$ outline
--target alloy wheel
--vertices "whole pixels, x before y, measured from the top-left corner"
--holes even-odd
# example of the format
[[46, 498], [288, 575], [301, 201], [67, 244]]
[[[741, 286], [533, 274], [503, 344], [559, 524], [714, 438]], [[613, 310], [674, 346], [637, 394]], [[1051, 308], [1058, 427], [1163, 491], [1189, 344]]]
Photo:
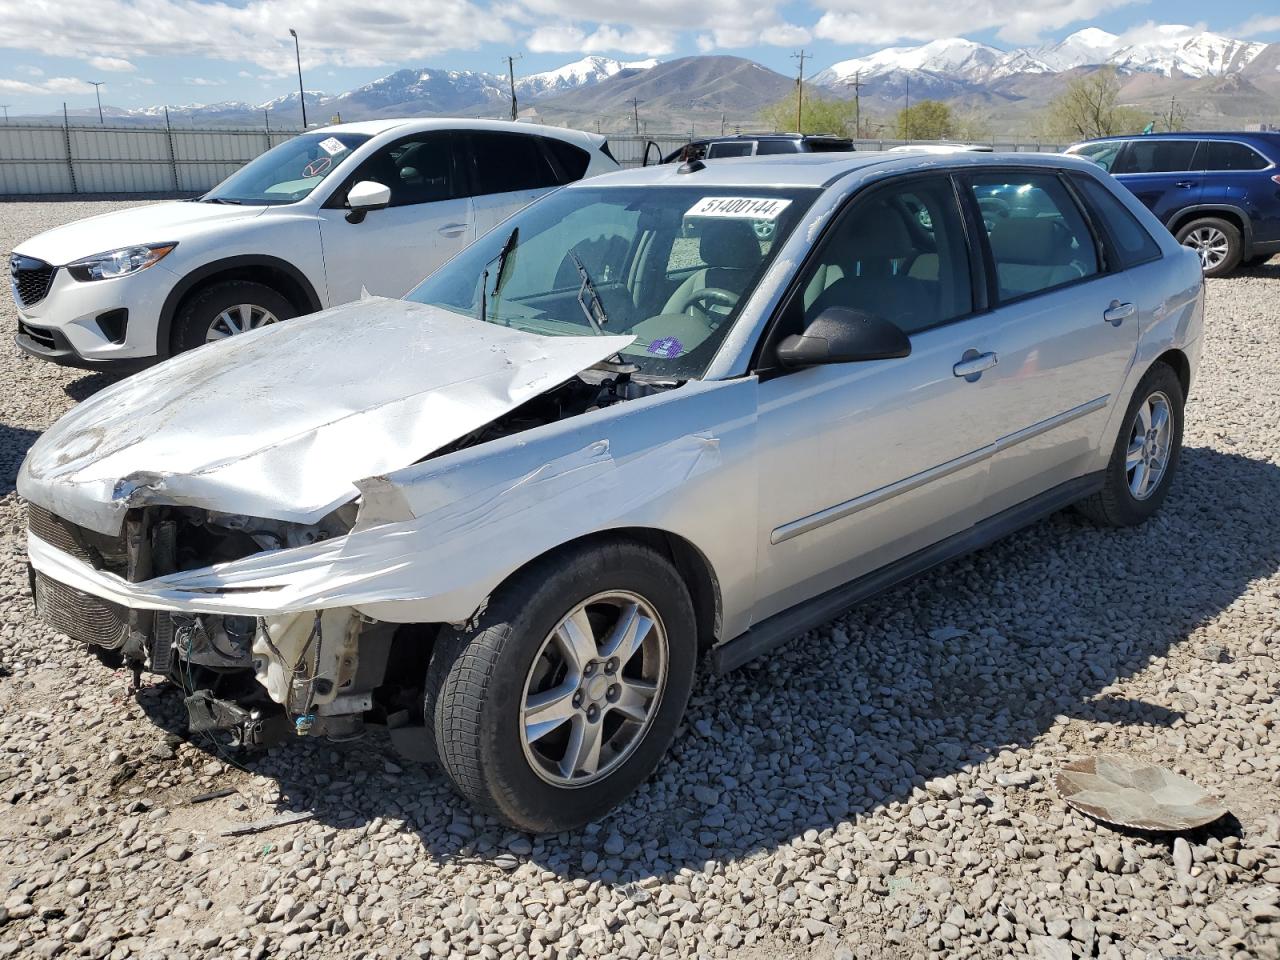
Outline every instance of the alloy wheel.
[[546, 637], [526, 678], [519, 714], [519, 730], [525, 757], [539, 778], [555, 786], [576, 788], [600, 781], [623, 764], [639, 746], [657, 714], [667, 677], [668, 640], [665, 628], [653, 607], [639, 595], [622, 590], [595, 595], [572, 609]]
[[218, 314], [210, 325], [206, 335], [206, 343], [213, 342], [247, 332], [262, 326], [278, 322], [278, 318], [268, 310], [254, 304], [241, 304], [224, 309]]
[[1202, 225], [1186, 235], [1182, 243], [1198, 252], [1204, 270], [1214, 269], [1225, 260], [1229, 252], [1229, 242], [1225, 232], [1215, 227]]
[[1169, 464], [1173, 438], [1171, 404], [1164, 392], [1157, 391], [1146, 398], [1137, 410], [1126, 455], [1126, 474], [1130, 492], [1136, 500], [1145, 500], [1158, 489]]

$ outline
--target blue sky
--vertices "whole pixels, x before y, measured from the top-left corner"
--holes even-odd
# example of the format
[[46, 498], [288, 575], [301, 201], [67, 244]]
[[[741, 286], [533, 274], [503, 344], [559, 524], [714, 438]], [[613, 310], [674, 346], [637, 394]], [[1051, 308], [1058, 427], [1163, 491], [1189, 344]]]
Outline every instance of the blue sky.
[[397, 0], [181, 0], [96, 0], [90, 8], [52, 0], [0, 0], [0, 102], [14, 115], [57, 112], [64, 100], [74, 109], [94, 106], [94, 92], [87, 80], [104, 80], [103, 103], [127, 107], [229, 100], [262, 101], [297, 90], [290, 26], [300, 32], [307, 89], [338, 93], [406, 66], [502, 72], [506, 53], [521, 53], [517, 75], [553, 68], [592, 52], [629, 61], [654, 56], [664, 59], [699, 53], [724, 53], [749, 57], [787, 74], [794, 73], [793, 52], [802, 47], [812, 55], [813, 70], [887, 46], [960, 35], [1005, 48], [1053, 41], [1087, 25], [1122, 34], [1150, 22], [1187, 24], [1227, 35], [1280, 42], [1280, 10], [1274, 0], [1238, 0], [1213, 4], [1188, 0], [818, 0], [797, 3], [762, 0], [439, 0], [408, 4]]

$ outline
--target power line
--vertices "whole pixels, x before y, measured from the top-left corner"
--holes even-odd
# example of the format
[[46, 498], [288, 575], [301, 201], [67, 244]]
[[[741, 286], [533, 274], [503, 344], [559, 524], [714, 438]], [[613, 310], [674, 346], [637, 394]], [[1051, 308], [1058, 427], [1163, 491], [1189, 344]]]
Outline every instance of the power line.
[[807, 52], [802, 49], [792, 55], [792, 58], [798, 60], [799, 66], [797, 80], [797, 133], [803, 133], [802, 115], [803, 95], [804, 63], [807, 57]]
[[516, 92], [514, 82], [514, 64], [515, 60], [522, 59], [522, 55], [508, 55], [503, 58], [507, 62], [509, 74], [509, 78], [511, 105], [511, 114], [510, 119], [515, 122], [518, 118], [518, 108]]

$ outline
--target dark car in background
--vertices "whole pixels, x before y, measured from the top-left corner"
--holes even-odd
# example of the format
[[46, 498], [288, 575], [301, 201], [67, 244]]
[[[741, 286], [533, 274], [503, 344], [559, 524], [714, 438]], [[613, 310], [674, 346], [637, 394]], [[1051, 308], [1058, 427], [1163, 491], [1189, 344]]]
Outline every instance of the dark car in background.
[[848, 138], [822, 134], [803, 135], [799, 134], [774, 133], [770, 134], [740, 134], [694, 140], [664, 157], [663, 163], [732, 157], [822, 152], [850, 152], [854, 150], [853, 142]]
[[1240, 265], [1255, 265], [1280, 252], [1280, 133], [1226, 133], [1153, 134], [1097, 139], [1074, 145], [1065, 152], [1093, 160], [1118, 179], [1146, 205], [1183, 244], [1198, 250], [1206, 277], [1224, 276]]

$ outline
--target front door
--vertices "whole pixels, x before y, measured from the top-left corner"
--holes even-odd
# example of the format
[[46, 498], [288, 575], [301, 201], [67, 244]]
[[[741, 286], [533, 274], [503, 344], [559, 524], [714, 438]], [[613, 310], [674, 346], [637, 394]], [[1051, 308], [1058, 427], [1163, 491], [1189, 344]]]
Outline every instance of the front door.
[[890, 319], [911, 337], [911, 354], [904, 358], [818, 366], [787, 372], [769, 368], [769, 344], [762, 361], [758, 422], [760, 451], [757, 621], [865, 574], [969, 527], [982, 496], [995, 437], [990, 394], [981, 390], [990, 356], [989, 316], [975, 310], [981, 300], [953, 184], [944, 174], [897, 182], [859, 197], [841, 214], [806, 269], [771, 343], [787, 332], [798, 332], [829, 306], [850, 307]]
[[[338, 189], [319, 215], [330, 306], [358, 299], [364, 290], [379, 296], [400, 297], [474, 239], [475, 229], [472, 202], [463, 186], [456, 155], [459, 135], [447, 131], [408, 136], [376, 151]], [[350, 222], [344, 199], [351, 186], [364, 180], [380, 183], [391, 188], [391, 201], [387, 209], [371, 211], [359, 222]]]

